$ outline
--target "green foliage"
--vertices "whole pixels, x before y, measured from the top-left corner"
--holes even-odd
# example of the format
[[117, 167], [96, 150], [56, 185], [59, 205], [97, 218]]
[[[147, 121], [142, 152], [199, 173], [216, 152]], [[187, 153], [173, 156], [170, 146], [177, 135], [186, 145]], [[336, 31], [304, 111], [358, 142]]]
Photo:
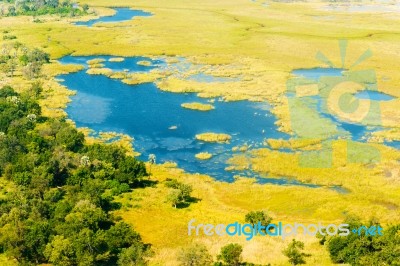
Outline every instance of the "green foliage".
[[[334, 263], [344, 263], [352, 265], [400, 265], [400, 225], [394, 225], [385, 229], [383, 235], [367, 236], [364, 234], [351, 234], [347, 236], [334, 236], [327, 240], [327, 245], [331, 258]], [[351, 218], [346, 221], [350, 226], [350, 230], [358, 228], [363, 225], [358, 218]], [[369, 226], [378, 225], [378, 223], [370, 221]]]
[[283, 250], [283, 254], [289, 259], [289, 263], [293, 265], [305, 264], [306, 263], [305, 258], [310, 256], [311, 255], [303, 252], [304, 247], [304, 243], [300, 241], [295, 241], [297, 240], [293, 239], [286, 249]]
[[67, 15], [73, 16], [82, 15], [87, 13], [88, 7], [86, 6], [82, 7], [82, 9], [79, 9], [78, 6], [73, 3], [69, 0], [65, 0], [61, 1], [57, 0], [20, 0], [16, 1], [8, 1], [14, 4], [8, 7], [8, 16], [26, 15], [30, 15], [35, 16], [49, 14], [59, 14], [64, 16]]
[[217, 257], [218, 259], [223, 261], [224, 265], [231, 266], [237, 266], [241, 264], [241, 259], [242, 261], [241, 254], [243, 250], [243, 249], [241, 245], [235, 243], [231, 243], [221, 248], [221, 252], [220, 253]]
[[179, 261], [181, 266], [207, 266], [212, 265], [213, 261], [212, 258], [207, 249], [204, 245], [196, 243], [181, 251], [178, 258]]
[[18, 38], [14, 35], [3, 35], [3, 40], [13, 40]]
[[16, 260], [23, 265], [49, 263], [56, 265], [137, 265], [145, 265], [147, 256], [151, 255], [148, 245], [143, 244], [140, 236], [125, 223], [118, 222], [109, 212], [119, 207], [113, 200], [112, 196], [128, 191], [147, 175], [144, 164], [127, 155], [123, 149], [110, 144], [85, 145], [83, 135], [64, 120], [43, 118], [37, 100], [42, 89], [40, 83], [34, 82], [31, 89], [21, 94], [16, 93], [11, 87], [3, 87], [0, 92], [0, 174], [16, 184], [16, 189], [0, 200], [0, 252]]
[[141, 242], [136, 242], [135, 244], [130, 246], [130, 247], [122, 249], [118, 257], [118, 259], [117, 264], [121, 266], [138, 266], [147, 265], [147, 261], [146, 258], [152, 255], [152, 252], [151, 252]]
[[87, 13], [89, 9], [89, 8], [88, 4], [83, 4], [82, 7], [83, 11]]
[[191, 194], [193, 190], [192, 186], [190, 185], [179, 182], [175, 179], [170, 179], [166, 180], [165, 185], [171, 189], [170, 193], [168, 194], [167, 201], [171, 203], [175, 208], [179, 205], [187, 205], [191, 200]]
[[245, 217], [245, 221], [250, 224], [255, 225], [259, 223], [260, 222], [262, 226], [266, 226], [270, 224], [272, 220], [272, 218], [262, 211], [252, 211], [248, 213], [247, 213]]
[[[50, 58], [48, 54], [36, 48], [32, 49], [29, 49], [20, 43], [18, 42], [4, 44], [2, 48], [2, 54], [0, 57], [0, 69], [4, 72], [13, 77], [15, 71], [20, 68], [22, 72], [27, 79], [31, 79], [36, 78], [40, 76], [43, 64], [50, 63]], [[6, 35], [4, 35], [3, 38], [4, 39]]]

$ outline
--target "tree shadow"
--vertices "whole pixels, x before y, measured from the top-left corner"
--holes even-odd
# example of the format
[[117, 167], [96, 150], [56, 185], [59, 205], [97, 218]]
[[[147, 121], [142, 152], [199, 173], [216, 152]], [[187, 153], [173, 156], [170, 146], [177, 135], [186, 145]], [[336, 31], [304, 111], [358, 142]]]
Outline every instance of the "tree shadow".
[[142, 188], [150, 187], [154, 187], [160, 182], [156, 180], [152, 180], [146, 179], [144, 180], [142, 180], [134, 182], [131, 186], [131, 189]]
[[186, 208], [190, 206], [190, 204], [200, 202], [201, 200], [201, 199], [193, 197], [189, 197], [186, 201], [187, 202], [182, 202], [177, 204], [176, 207], [178, 209], [182, 209]]

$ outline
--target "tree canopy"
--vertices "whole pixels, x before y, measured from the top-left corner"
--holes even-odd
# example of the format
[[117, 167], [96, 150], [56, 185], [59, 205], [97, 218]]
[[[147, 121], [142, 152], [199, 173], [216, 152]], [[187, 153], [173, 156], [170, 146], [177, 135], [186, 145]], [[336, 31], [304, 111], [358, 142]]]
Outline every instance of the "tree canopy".
[[23, 264], [51, 263], [57, 265], [144, 265], [150, 253], [149, 246], [143, 243], [139, 234], [123, 222], [118, 222], [110, 212], [119, 206], [113, 202], [113, 197], [132, 188], [147, 175], [144, 163], [126, 155], [125, 150], [112, 144], [104, 144], [86, 145], [84, 136], [63, 119], [51, 119], [41, 116], [41, 109], [37, 102], [36, 92], [40, 92], [40, 84], [34, 83], [31, 90], [24, 93], [17, 93], [9, 85], [0, 89], [0, 175], [14, 185], [14, 189], [0, 199], [0, 252], [5, 254]]

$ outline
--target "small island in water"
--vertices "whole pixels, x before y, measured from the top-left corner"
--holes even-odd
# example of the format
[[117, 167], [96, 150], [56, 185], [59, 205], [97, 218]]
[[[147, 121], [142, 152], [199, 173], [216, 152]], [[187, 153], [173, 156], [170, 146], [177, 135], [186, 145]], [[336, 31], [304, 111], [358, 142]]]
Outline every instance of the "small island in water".
[[192, 102], [190, 103], [184, 103], [180, 105], [184, 108], [185, 108], [193, 110], [205, 111], [209, 111], [214, 109], [214, 106], [210, 104], [205, 104], [197, 102]]

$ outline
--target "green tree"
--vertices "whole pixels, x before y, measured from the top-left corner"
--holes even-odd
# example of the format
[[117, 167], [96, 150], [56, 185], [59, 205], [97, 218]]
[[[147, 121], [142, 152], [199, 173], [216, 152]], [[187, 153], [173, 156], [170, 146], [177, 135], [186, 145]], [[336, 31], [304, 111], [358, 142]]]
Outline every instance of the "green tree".
[[242, 259], [241, 256], [243, 249], [241, 245], [235, 243], [231, 243], [221, 248], [221, 252], [220, 253], [217, 257], [218, 259], [223, 261], [227, 266], [236, 266], [240, 265]]
[[167, 201], [170, 202], [173, 207], [176, 208], [179, 203], [181, 203], [180, 199], [181, 191], [178, 189], [171, 189], [167, 197]]
[[289, 259], [289, 263], [293, 265], [305, 264], [306, 263], [305, 258], [310, 256], [311, 255], [303, 252], [304, 247], [304, 243], [300, 241], [295, 241], [297, 240], [293, 239], [286, 249], [283, 250], [283, 254]]
[[[400, 265], [400, 249], [398, 248], [400, 245], [400, 225], [394, 225], [384, 229], [384, 234], [380, 235], [375, 231], [376, 235], [374, 236], [366, 235], [364, 232], [360, 234], [357, 233], [346, 236], [334, 236], [330, 237], [326, 240], [329, 253], [331, 258], [334, 263], [344, 263], [352, 265]], [[345, 223], [349, 224], [349, 229], [351, 230], [360, 228], [364, 225], [357, 217], [350, 217], [346, 219]], [[379, 223], [375, 221], [370, 221], [368, 225], [364, 228], [375, 226], [375, 229], [379, 226]]]
[[179, 261], [181, 266], [207, 266], [212, 265], [213, 261], [212, 258], [207, 249], [204, 245], [196, 243], [181, 251], [178, 258]]
[[66, 125], [65, 125], [61, 128], [60, 128], [56, 134], [56, 140], [58, 144], [62, 145], [67, 149], [71, 151], [78, 151], [81, 147], [82, 149], [84, 141], [84, 137], [83, 133], [79, 132], [75, 129], [70, 126]]
[[127, 248], [122, 249], [118, 257], [118, 259], [117, 264], [121, 266], [140, 266], [147, 265], [148, 258], [152, 255], [152, 253], [146, 246], [139, 242], [137, 242]]
[[17, 14], [16, 15], [16, 10], [14, 6], [9, 6], [8, 9], [8, 14], [11, 16], [16, 16]]
[[272, 219], [268, 214], [263, 211], [252, 211], [248, 213], [247, 213], [245, 217], [245, 221], [253, 225], [257, 224], [260, 222], [262, 226], [266, 226], [270, 224], [272, 220]]
[[83, 11], [86, 12], [90, 9], [89, 8], [88, 4], [83, 4], [82, 7]]
[[192, 186], [190, 185], [179, 182], [175, 179], [170, 179], [165, 182], [165, 185], [170, 188], [171, 188], [171, 190], [168, 196], [167, 200], [172, 203], [172, 205], [176, 207], [178, 203], [179, 204], [185, 204], [189, 202], [191, 198], [191, 194], [193, 190]]
[[56, 235], [51, 242], [47, 244], [44, 254], [47, 258], [49, 262], [56, 266], [67, 266], [74, 265], [74, 258], [75, 256], [73, 247], [70, 240], [65, 238], [61, 235]]

